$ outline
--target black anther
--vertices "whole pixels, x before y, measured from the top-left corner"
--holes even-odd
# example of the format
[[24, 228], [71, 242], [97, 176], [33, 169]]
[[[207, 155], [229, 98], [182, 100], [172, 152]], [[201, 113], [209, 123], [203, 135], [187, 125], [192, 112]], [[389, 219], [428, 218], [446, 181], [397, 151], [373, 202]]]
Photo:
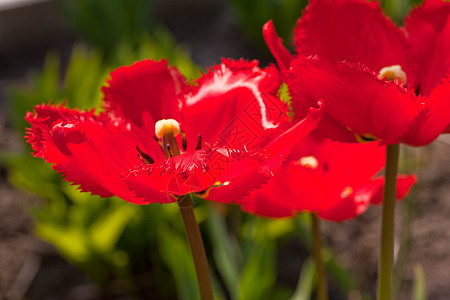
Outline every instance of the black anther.
[[139, 152], [138, 157], [142, 160], [147, 164], [153, 164], [154, 162], [153, 158], [149, 155], [144, 152], [137, 146], [136, 147], [137, 151]]
[[187, 141], [185, 133], [182, 131], [180, 131], [180, 132], [182, 139], [182, 147], [183, 151], [186, 151], [187, 147]]
[[171, 148], [169, 144], [167, 144], [166, 147], [170, 157], [173, 157], [174, 156], [172, 152], [171, 153]]
[[202, 148], [202, 138], [199, 133], [198, 138], [197, 144], [195, 150], [198, 150]]

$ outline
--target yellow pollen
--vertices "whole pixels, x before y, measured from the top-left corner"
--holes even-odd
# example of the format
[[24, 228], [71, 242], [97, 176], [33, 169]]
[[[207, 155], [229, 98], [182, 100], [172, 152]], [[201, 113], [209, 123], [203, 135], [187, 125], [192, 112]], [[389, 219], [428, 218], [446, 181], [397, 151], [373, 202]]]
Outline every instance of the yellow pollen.
[[217, 180], [212, 186], [207, 189], [203, 191], [194, 193], [196, 197], [204, 199], [209, 196], [210, 191], [214, 188], [225, 186], [226, 186], [230, 184], [230, 181], [225, 181], [227, 182], [222, 183], [218, 181]]
[[341, 197], [342, 199], [346, 198], [352, 194], [353, 194], [353, 190], [351, 186], [347, 186], [342, 190]]
[[299, 163], [301, 166], [312, 169], [317, 169], [318, 165], [319, 164], [317, 159], [313, 156], [308, 156], [300, 158]]
[[377, 139], [374, 135], [370, 134], [365, 134], [361, 135], [354, 133], [355, 136], [357, 141], [360, 143], [364, 143], [371, 142], [377, 140]]
[[407, 81], [407, 77], [405, 72], [402, 69], [400, 65], [393, 65], [391, 66], [383, 67], [379, 72], [379, 76], [378, 74], [379, 79], [385, 79], [388, 81], [394, 81], [396, 78], [402, 85], [406, 85]]
[[368, 133], [362, 134], [355, 133], [350, 127], [346, 127], [347, 130], [353, 133], [357, 141], [357, 142], [362, 143], [370, 142], [378, 140], [378, 138], [372, 134]]
[[164, 119], [157, 121], [155, 124], [155, 134], [157, 138], [162, 138], [166, 135], [170, 135], [174, 137], [178, 135], [180, 132], [180, 126], [178, 122], [176, 120], [172, 119]]
[[341, 193], [341, 195], [340, 195], [342, 199], [343, 199], [349, 196], [353, 193], [353, 191], [352, 187], [348, 186], [346, 187], [345, 187]]

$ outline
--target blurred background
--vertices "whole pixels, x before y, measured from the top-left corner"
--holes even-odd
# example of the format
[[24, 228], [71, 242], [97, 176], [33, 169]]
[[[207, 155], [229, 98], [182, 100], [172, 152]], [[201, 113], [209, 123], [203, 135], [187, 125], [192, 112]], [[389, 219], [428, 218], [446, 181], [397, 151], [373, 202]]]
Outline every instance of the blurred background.
[[[166, 58], [190, 79], [196, 78], [208, 65], [219, 63], [221, 57], [257, 59], [264, 65], [274, 62], [262, 40], [261, 27], [269, 19], [273, 20], [280, 34], [289, 46], [293, 27], [307, 1], [296, 0], [0, 0], [0, 299], [198, 299], [195, 275], [182, 225], [175, 205], [136, 206], [115, 198], [105, 199], [79, 192], [53, 172], [48, 164], [31, 156], [31, 150], [23, 138], [27, 124], [23, 117], [35, 104], [66, 101], [68, 107], [89, 108], [98, 107], [101, 99], [100, 89], [111, 70], [138, 60]], [[293, 219], [267, 220], [242, 213], [238, 207], [221, 205], [198, 200], [196, 210], [213, 272], [214, 285], [221, 299], [314, 299], [314, 269], [310, 253], [309, 218], [306, 214]], [[403, 148], [401, 166], [403, 173], [416, 172], [419, 181], [408, 198], [397, 207], [395, 289], [396, 299], [448, 299], [450, 291], [450, 188], [448, 179], [450, 175], [449, 139], [444, 137], [429, 146], [417, 149]], [[377, 264], [380, 208], [373, 207], [358, 219], [342, 223], [322, 223], [331, 299], [374, 299]], [[383, 10], [399, 25], [415, 1], [382, 1]]]

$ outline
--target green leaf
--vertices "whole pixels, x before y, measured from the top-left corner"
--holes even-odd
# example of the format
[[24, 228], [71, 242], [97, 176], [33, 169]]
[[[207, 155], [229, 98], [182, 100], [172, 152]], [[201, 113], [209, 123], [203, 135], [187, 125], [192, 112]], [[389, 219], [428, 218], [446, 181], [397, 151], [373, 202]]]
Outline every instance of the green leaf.
[[414, 273], [413, 294], [413, 300], [425, 300], [427, 299], [426, 292], [426, 285], [425, 274], [423, 268], [421, 264], [416, 264], [414, 267]]
[[332, 277], [340, 288], [342, 290], [347, 293], [355, 288], [355, 280], [353, 274], [348, 270], [342, 267], [338, 261], [335, 258], [332, 253], [332, 251], [326, 248], [322, 250], [322, 254], [325, 267], [328, 272]]
[[57, 224], [40, 222], [36, 225], [36, 229], [35, 231], [37, 235], [53, 244], [63, 256], [76, 263], [85, 263], [90, 258], [89, 249], [86, 240], [85, 232], [79, 228], [58, 226]]
[[295, 225], [292, 219], [288, 218], [281, 218], [279, 219], [271, 219], [268, 223], [267, 221], [265, 225], [266, 227], [266, 234], [273, 239], [276, 239], [288, 234], [289, 233], [294, 229]]
[[59, 187], [61, 180], [59, 175], [52, 169], [50, 165], [46, 163], [41, 159], [33, 157], [31, 154], [27, 153], [22, 155], [18, 154], [7, 154], [3, 153], [0, 158], [0, 162], [8, 168], [8, 180], [14, 185], [42, 197], [55, 199], [59, 202], [64, 202], [64, 196]]
[[137, 205], [127, 204], [122, 205], [117, 205], [112, 207], [108, 210], [104, 211], [102, 215], [98, 215], [95, 223], [90, 226], [90, 234], [92, 243], [98, 251], [106, 253], [113, 250], [120, 236], [131, 219], [137, 210]]
[[103, 57], [99, 52], [88, 49], [85, 45], [79, 44], [74, 47], [72, 53], [65, 77], [63, 88], [63, 93], [65, 96], [70, 107], [77, 107], [81, 109], [88, 109], [100, 107], [100, 102], [102, 97], [101, 88], [108, 74], [108, 68], [104, 66], [102, 61]]
[[212, 243], [212, 249], [215, 261], [218, 271], [222, 277], [227, 288], [231, 296], [231, 299], [237, 299], [239, 292], [239, 267], [241, 259], [239, 251], [240, 249], [237, 240], [227, 232], [225, 220], [211, 208], [208, 211], [208, 216], [206, 220], [207, 224], [208, 236]]
[[307, 300], [311, 299], [312, 293], [315, 287], [316, 275], [316, 270], [314, 262], [311, 258], [304, 261], [299, 278], [298, 284], [295, 292], [291, 299], [292, 300]]
[[[334, 256], [330, 249], [324, 246], [322, 251], [323, 259], [326, 270], [332, 277], [341, 290], [347, 293], [354, 289], [355, 289], [355, 281], [352, 273], [341, 266]], [[311, 251], [311, 243], [310, 222], [310, 218], [309, 214], [300, 214], [296, 219], [295, 217], [296, 230], [304, 247]]]
[[185, 237], [172, 230], [167, 226], [158, 226], [158, 243], [161, 257], [169, 268], [175, 279], [177, 290], [178, 298], [182, 300], [192, 300], [200, 298], [195, 271], [193, 260], [191, 256], [187, 241]]
[[264, 223], [267, 220], [257, 219], [253, 219], [250, 224], [246, 224], [249, 226], [248, 231], [249, 235], [247, 243], [247, 249], [243, 268], [241, 272], [241, 276], [239, 292], [239, 299], [270, 299], [270, 293], [273, 288], [275, 281], [275, 267], [276, 263], [275, 248], [275, 241], [266, 235], [266, 227]]

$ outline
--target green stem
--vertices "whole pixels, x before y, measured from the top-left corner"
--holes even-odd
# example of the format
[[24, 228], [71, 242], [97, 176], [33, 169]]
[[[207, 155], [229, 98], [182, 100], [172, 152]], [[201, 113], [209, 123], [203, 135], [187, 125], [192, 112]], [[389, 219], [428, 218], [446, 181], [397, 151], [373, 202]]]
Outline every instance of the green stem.
[[207, 300], [214, 299], [214, 295], [205, 251], [199, 227], [195, 217], [192, 201], [190, 195], [188, 194], [181, 197], [178, 202], [184, 225], [189, 244], [193, 258], [200, 292], [201, 300]]
[[385, 182], [383, 198], [382, 223], [381, 236], [380, 261], [379, 264], [378, 292], [377, 297], [378, 300], [392, 300], [392, 280], [393, 258], [394, 234], [394, 217], [396, 197], [396, 180], [399, 157], [399, 144], [387, 146], [386, 159], [386, 167]]
[[322, 256], [322, 250], [320, 228], [320, 222], [316, 214], [312, 213], [311, 215], [312, 223], [311, 231], [312, 235], [312, 242], [313, 254], [316, 268], [317, 278], [317, 300], [328, 300], [328, 296], [327, 285], [324, 267]]

